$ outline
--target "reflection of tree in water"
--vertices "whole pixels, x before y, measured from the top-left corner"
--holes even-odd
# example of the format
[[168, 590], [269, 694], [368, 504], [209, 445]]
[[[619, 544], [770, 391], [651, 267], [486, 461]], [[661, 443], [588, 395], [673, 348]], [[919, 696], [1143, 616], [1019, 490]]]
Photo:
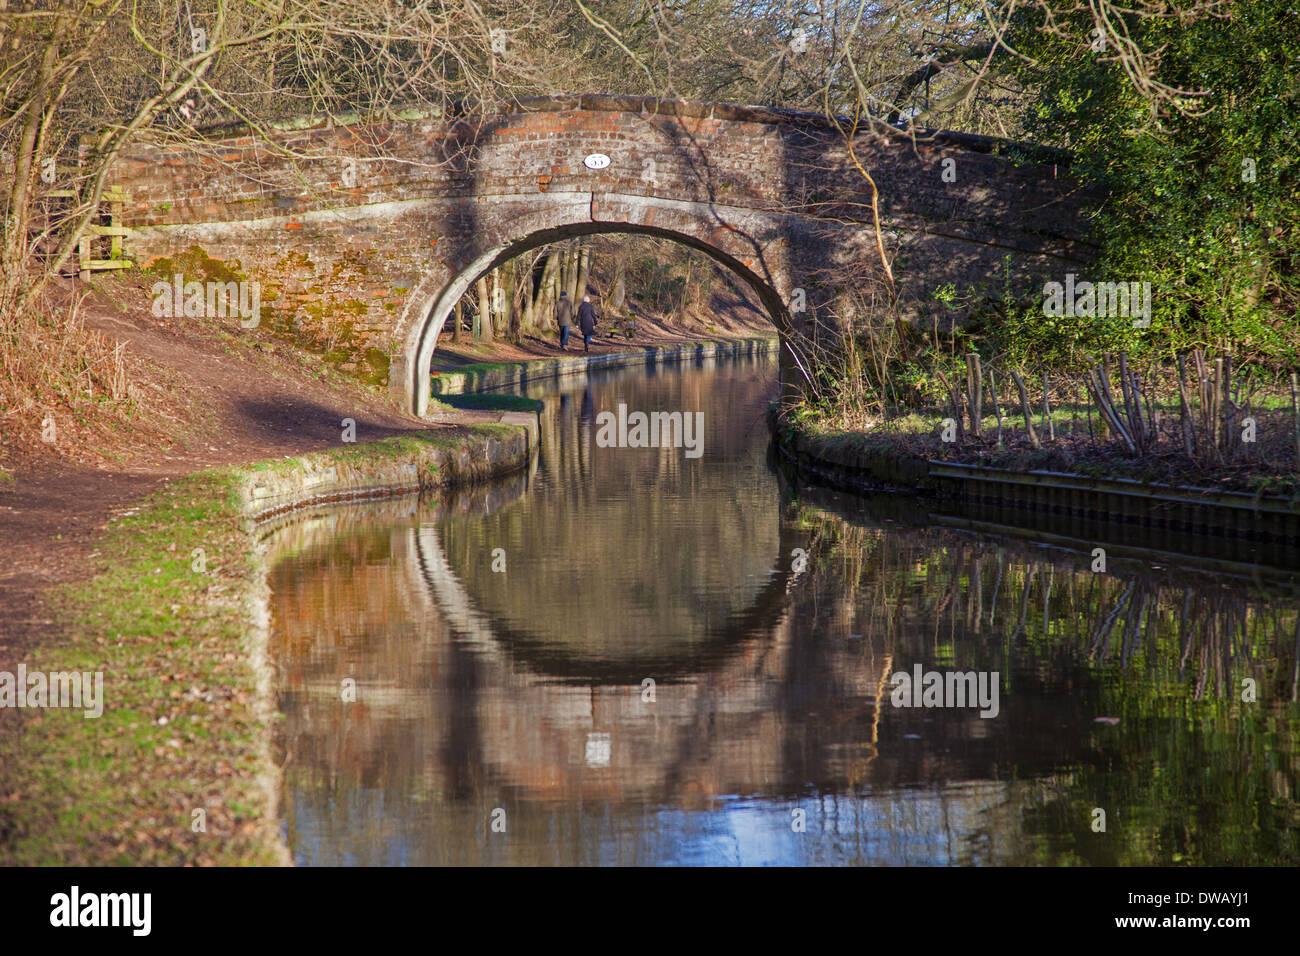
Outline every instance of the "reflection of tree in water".
[[[1204, 574], [1113, 563], [1108, 574], [1092, 574], [1088, 558], [921, 530], [880, 534], [873, 545], [862, 528], [825, 515], [815, 525], [834, 529], [821, 561], [859, 595], [857, 630], [884, 635], [900, 670], [920, 661], [929, 669], [1001, 669], [1003, 715], [986, 729], [949, 711], [884, 710], [880, 761], [872, 769], [874, 781], [933, 782], [985, 775], [1038, 778], [1012, 787], [977, 844], [1005, 846], [1007, 863], [1059, 863], [1074, 860], [1103, 864], [1238, 863], [1300, 859], [1296, 835], [1300, 672], [1300, 620], [1294, 579], [1266, 590]], [[948, 754], [907, 747], [907, 733], [943, 740]], [[1090, 831], [1092, 808], [1108, 809], [1107, 836]], [[999, 842], [997, 830], [1011, 821], [1026, 830], [1021, 840]], [[1248, 678], [1258, 687], [1258, 703], [1242, 701]], [[923, 723], [927, 718], [943, 729], [937, 735]]]

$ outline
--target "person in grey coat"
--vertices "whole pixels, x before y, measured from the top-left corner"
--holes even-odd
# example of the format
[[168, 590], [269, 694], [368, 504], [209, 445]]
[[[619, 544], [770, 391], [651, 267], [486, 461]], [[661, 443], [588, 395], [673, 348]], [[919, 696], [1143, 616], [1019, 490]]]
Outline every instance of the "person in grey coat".
[[567, 344], [572, 323], [573, 313], [572, 302], [567, 296], [567, 292], [562, 291], [555, 307], [555, 316], [559, 329], [561, 351], [567, 351]]
[[597, 319], [594, 307], [591, 303], [590, 296], [584, 295], [583, 300], [578, 309], [577, 315], [578, 323], [584, 339], [584, 349], [589, 353], [589, 348], [597, 323]]

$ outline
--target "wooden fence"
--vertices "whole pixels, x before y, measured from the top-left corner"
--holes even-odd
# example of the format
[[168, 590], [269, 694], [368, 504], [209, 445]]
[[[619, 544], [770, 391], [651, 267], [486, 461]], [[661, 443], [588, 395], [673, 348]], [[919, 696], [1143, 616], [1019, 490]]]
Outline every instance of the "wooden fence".
[[[133, 263], [123, 256], [122, 240], [132, 231], [122, 224], [122, 207], [131, 197], [117, 185], [108, 185], [101, 197], [99, 220], [107, 219], [107, 224], [93, 222], [88, 224], [78, 239], [77, 271], [82, 281], [89, 281], [92, 272], [129, 268]], [[69, 209], [57, 211], [46, 208], [45, 215], [34, 221], [33, 228], [38, 232], [49, 230], [52, 221], [61, 212], [65, 215], [81, 201], [81, 193], [75, 189], [51, 189], [40, 192], [41, 198], [66, 202]], [[75, 172], [75, 170], [60, 170], [64, 172]]]

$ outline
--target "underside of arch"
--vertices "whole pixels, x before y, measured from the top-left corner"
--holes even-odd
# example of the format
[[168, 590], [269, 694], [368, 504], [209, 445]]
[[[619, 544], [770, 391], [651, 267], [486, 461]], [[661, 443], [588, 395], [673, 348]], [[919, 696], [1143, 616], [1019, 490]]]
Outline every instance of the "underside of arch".
[[782, 337], [789, 331], [790, 315], [785, 305], [792, 284], [784, 257], [786, 242], [780, 223], [746, 210], [725, 209], [710, 205], [660, 201], [655, 208], [636, 196], [620, 207], [619, 198], [594, 201], [588, 193], [556, 207], [540, 209], [478, 231], [480, 238], [421, 278], [413, 290], [399, 328], [399, 341], [404, 341], [402, 366], [393, 384], [401, 387], [403, 404], [417, 416], [426, 416], [430, 400], [430, 368], [440, 333], [453, 308], [478, 279], [494, 268], [538, 247], [578, 236], [615, 233], [645, 235], [671, 240], [705, 253], [751, 286]]

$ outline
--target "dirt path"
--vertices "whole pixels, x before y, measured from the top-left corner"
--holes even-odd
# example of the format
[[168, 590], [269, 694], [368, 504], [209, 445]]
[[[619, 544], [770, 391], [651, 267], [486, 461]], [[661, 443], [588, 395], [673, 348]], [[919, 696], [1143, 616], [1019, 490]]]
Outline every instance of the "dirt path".
[[122, 512], [169, 479], [213, 466], [243, 463], [335, 445], [341, 441], [343, 418], [354, 419], [358, 443], [430, 425], [396, 411], [384, 398], [269, 340], [216, 324], [155, 319], [141, 303], [126, 313], [111, 298], [96, 296], [86, 302], [86, 325], [126, 344], [129, 353], [149, 366], [149, 397], [141, 403], [141, 431], [147, 434], [147, 446], [127, 440], [94, 443], [94, 447], [61, 449], [58, 456], [42, 448], [4, 449], [15, 479], [0, 484], [0, 670], [12, 670], [34, 641], [56, 639], [44, 598], [49, 587], [85, 578], [94, 570], [92, 544], [111, 516]]
[[[354, 419], [358, 443], [431, 425], [400, 413], [383, 396], [328, 370], [322, 363], [256, 334], [196, 320], [174, 321], [152, 317], [147, 298], [128, 288], [115, 288], [86, 300], [85, 324], [126, 345], [140, 386], [140, 415], [122, 438], [86, 437], [72, 420], [60, 433], [58, 449], [0, 443], [0, 458], [14, 479], [0, 482], [0, 670], [12, 673], [34, 647], [60, 639], [49, 597], [52, 587], [87, 579], [99, 569], [94, 543], [112, 517], [128, 510], [167, 481], [212, 466], [246, 463], [338, 445], [344, 417]], [[0, 803], [23, 801], [21, 769], [22, 736], [29, 711], [7, 708], [0, 712], [0, 754], [14, 754], [14, 760], [0, 759]], [[14, 835], [6, 832], [0, 811], [0, 847]], [[124, 297], [133, 307], [121, 308]]]

